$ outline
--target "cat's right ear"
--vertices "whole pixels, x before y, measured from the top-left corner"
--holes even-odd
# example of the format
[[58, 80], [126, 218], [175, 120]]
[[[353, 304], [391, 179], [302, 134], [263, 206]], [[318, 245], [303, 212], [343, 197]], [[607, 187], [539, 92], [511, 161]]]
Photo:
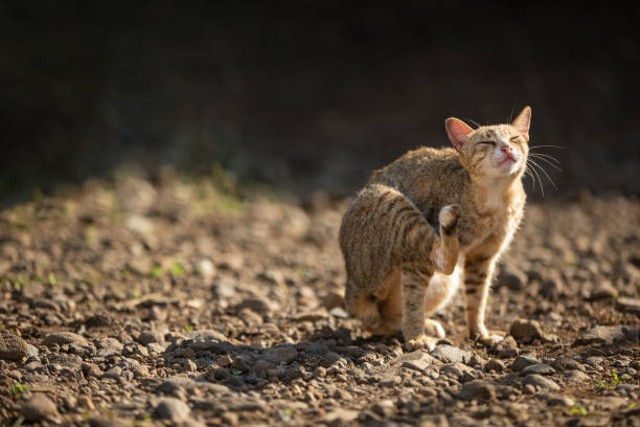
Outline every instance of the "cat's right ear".
[[446, 119], [445, 124], [446, 129], [449, 139], [454, 146], [458, 151], [461, 151], [463, 145], [468, 139], [468, 135], [474, 131], [472, 128], [462, 121], [456, 118], [451, 117], [451, 118]]

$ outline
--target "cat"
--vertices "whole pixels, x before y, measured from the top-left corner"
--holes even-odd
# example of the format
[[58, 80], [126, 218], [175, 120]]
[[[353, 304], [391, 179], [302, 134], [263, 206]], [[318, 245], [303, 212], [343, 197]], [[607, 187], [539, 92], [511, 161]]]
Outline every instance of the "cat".
[[484, 126], [474, 129], [459, 119], [449, 117], [445, 122], [445, 130], [454, 148], [437, 148], [424, 147], [408, 152], [384, 168], [374, 171], [365, 187], [357, 194], [344, 215], [340, 228], [339, 241], [347, 273], [345, 301], [349, 313], [363, 322], [363, 326], [375, 335], [386, 335], [402, 332], [407, 350], [432, 349], [446, 334], [439, 322], [424, 317], [442, 309], [455, 295], [460, 283], [464, 283], [469, 337], [491, 347], [502, 340], [502, 336], [488, 332], [484, 319], [489, 289], [497, 260], [510, 243], [522, 220], [526, 198], [522, 182], [527, 163], [531, 108], [526, 106], [510, 124]]

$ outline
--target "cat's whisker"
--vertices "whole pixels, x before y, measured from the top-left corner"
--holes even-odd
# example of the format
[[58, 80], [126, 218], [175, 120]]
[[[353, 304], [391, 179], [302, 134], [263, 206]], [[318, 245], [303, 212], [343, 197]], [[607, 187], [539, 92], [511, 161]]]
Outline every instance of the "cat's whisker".
[[555, 183], [551, 177], [543, 167], [537, 163], [532, 159], [527, 159], [529, 160], [533, 163], [531, 164], [534, 165], [545, 175], [548, 180], [557, 191], [557, 187]]
[[529, 156], [537, 159], [543, 161], [551, 167], [555, 169], [556, 170], [561, 172], [562, 170], [558, 165], [553, 163], [549, 160], [544, 157], [540, 157], [536, 155], [530, 154]]
[[537, 179], [540, 186], [542, 196], [544, 197], [544, 187], [540, 176], [538, 172], [534, 166], [535, 163], [530, 159], [527, 159], [527, 166], [531, 166], [527, 170], [530, 170]]
[[549, 159], [553, 161], [558, 164], [562, 163], [556, 158], [548, 154], [544, 153], [530, 153], [530, 155], [538, 157], [544, 157]]
[[536, 186], [536, 182], [534, 177], [530, 171], [526, 168], [525, 169], [525, 175], [530, 178], [531, 178], [533, 187], [533, 190], [535, 190]]

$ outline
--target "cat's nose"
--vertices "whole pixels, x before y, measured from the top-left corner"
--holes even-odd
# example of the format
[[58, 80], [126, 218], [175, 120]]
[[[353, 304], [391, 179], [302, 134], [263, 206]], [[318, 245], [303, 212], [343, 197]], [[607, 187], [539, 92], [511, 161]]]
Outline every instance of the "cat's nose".
[[511, 154], [513, 151], [512, 147], [509, 147], [511, 146], [505, 144], [501, 147], [501, 151], [505, 153], [506, 154]]

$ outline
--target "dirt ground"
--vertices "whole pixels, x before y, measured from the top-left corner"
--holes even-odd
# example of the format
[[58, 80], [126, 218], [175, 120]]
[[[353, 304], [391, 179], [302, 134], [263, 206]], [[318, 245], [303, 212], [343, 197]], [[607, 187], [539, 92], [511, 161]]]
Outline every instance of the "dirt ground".
[[525, 222], [502, 265], [489, 302], [487, 326], [510, 333], [503, 343], [489, 350], [465, 338], [463, 293], [439, 316], [449, 336], [432, 352], [403, 352], [401, 337], [372, 338], [342, 308], [344, 273], [336, 235], [346, 203], [316, 195], [308, 206], [300, 207], [276, 198], [252, 197], [242, 202], [218, 191], [210, 181], [187, 181], [167, 173], [153, 182], [134, 175], [121, 175], [110, 181], [93, 181], [64, 196], [41, 199], [0, 211], [0, 426], [15, 426], [30, 422], [46, 425], [137, 426], [162, 425], [200, 426], [229, 425], [374, 425], [471, 426], [563, 425], [574, 426], [640, 425], [640, 200], [619, 197], [595, 198], [586, 194], [578, 201], [529, 204]]

